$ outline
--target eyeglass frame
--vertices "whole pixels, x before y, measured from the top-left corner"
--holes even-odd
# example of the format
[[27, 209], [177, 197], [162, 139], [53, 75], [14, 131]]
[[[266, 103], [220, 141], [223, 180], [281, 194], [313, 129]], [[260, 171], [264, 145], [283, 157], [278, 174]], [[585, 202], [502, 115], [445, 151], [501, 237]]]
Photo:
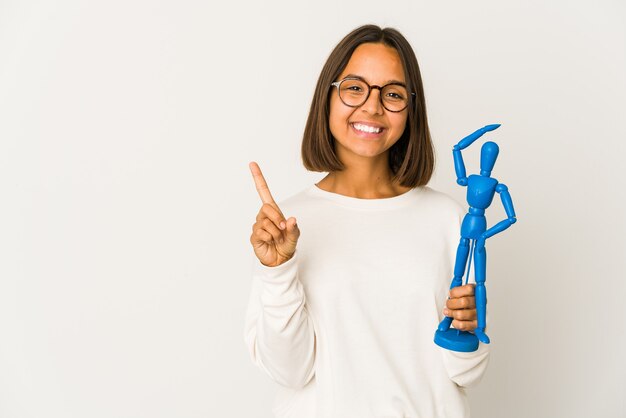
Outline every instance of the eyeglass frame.
[[[409, 100], [407, 100], [406, 106], [399, 110], [391, 110], [386, 107], [382, 97], [382, 89], [390, 85], [398, 85], [403, 87], [408, 90], [406, 85], [402, 83], [398, 82], [391, 82], [386, 84], [382, 86], [375, 85], [371, 85], [361, 77], [353, 76], [348, 76], [341, 80], [330, 83], [332, 87], [336, 87], [338, 96], [343, 104], [349, 107], [357, 108], [361, 106], [367, 102], [371, 93], [372, 89], [379, 89], [379, 100], [384, 109], [390, 112], [394, 113], [398, 113], [403, 111], [407, 108], [409, 104]], [[347, 80], [356, 80], [361, 81], [368, 86], [368, 92], [365, 98], [361, 104], [357, 105], [349, 105], [342, 99], [339, 88], [340, 84]], [[413, 92], [410, 92], [410, 96], [413, 101], [417, 95]]]

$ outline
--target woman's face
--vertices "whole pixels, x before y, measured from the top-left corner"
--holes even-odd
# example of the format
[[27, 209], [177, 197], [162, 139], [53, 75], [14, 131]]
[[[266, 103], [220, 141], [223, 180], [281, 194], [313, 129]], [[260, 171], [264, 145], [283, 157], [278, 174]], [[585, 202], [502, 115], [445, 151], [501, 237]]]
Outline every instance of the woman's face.
[[[386, 152], [401, 136], [405, 128], [408, 110], [404, 109], [400, 112], [390, 112], [383, 107], [380, 100], [380, 90], [372, 89], [366, 102], [358, 107], [349, 107], [342, 102], [337, 93], [337, 89], [333, 87], [330, 100], [329, 123], [331, 132], [335, 140], [336, 152], [340, 160], [345, 163], [357, 157], [373, 157], [386, 156]], [[405, 83], [404, 70], [399, 54], [395, 49], [381, 43], [364, 43], [357, 47], [353, 53], [347, 65], [336, 81], [341, 80], [347, 76], [358, 76], [371, 85], [383, 86], [388, 83], [394, 81]]]

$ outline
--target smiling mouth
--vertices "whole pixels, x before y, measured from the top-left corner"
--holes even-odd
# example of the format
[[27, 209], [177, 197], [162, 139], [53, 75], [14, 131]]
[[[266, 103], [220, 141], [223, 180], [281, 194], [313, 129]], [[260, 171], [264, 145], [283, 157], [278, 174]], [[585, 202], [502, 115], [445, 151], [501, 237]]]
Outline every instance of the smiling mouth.
[[366, 133], [372, 133], [376, 134], [377, 133], [381, 133], [383, 130], [383, 128], [366, 125], [359, 123], [352, 123], [351, 125], [355, 130]]

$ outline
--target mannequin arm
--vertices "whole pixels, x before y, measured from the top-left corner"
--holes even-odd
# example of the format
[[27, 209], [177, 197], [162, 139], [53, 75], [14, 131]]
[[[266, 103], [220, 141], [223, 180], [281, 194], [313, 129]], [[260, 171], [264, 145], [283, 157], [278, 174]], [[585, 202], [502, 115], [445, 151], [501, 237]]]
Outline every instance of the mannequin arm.
[[466, 171], [461, 151], [469, 146], [487, 132], [497, 129], [501, 124], [492, 124], [479, 129], [471, 134], [460, 140], [458, 144], [453, 147], [453, 155], [457, 180], [457, 184], [463, 186], [467, 186], [467, 180]]
[[487, 132], [492, 131], [498, 128], [501, 124], [490, 124], [492, 125], [487, 125], [477, 130], [471, 134], [460, 140], [458, 144], [459, 149], [462, 150], [468, 147], [479, 138]]
[[468, 181], [466, 174], [466, 171], [461, 151], [459, 145], [455, 145], [453, 148], [453, 155], [456, 175], [457, 177], [457, 184], [462, 186], [466, 186]]
[[506, 185], [502, 184], [498, 184], [496, 187], [496, 192], [500, 194], [501, 200], [507, 215], [507, 219], [501, 221], [484, 232], [481, 236], [481, 238], [483, 241], [490, 237], [503, 231], [509, 227], [516, 222], [516, 217], [512, 201], [510, 194]]

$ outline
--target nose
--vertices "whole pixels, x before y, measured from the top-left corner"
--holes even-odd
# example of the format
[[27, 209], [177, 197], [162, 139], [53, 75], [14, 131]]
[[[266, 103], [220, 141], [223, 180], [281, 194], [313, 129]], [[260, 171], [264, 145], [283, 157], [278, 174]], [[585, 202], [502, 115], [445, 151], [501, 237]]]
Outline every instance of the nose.
[[370, 92], [369, 96], [365, 102], [361, 105], [361, 109], [371, 114], [382, 114], [383, 112], [382, 99], [380, 95], [382, 90], [377, 86], [372, 86]]

